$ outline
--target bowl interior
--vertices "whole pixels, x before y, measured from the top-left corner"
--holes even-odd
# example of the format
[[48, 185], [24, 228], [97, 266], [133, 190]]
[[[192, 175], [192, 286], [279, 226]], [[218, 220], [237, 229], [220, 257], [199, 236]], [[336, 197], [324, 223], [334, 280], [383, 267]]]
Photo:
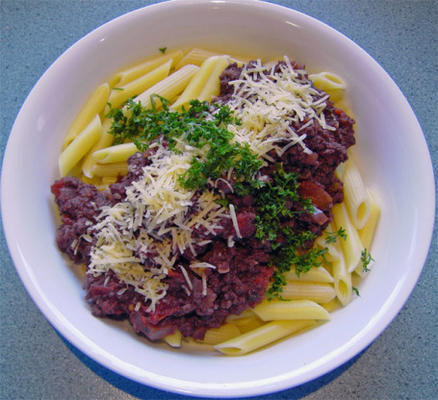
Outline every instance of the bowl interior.
[[[72, 343], [94, 359], [115, 371], [145, 384], [181, 393], [214, 396], [252, 395], [283, 389], [313, 379], [348, 360], [370, 343], [389, 323], [403, 305], [417, 280], [426, 257], [432, 230], [434, 204], [433, 177], [428, 150], [416, 118], [399, 89], [377, 63], [354, 43], [320, 22], [294, 11], [268, 4], [250, 1], [218, 2], [177, 1], [148, 7], [123, 16], [95, 30], [66, 51], [47, 71], [33, 89], [19, 113], [10, 137], [4, 161], [2, 179], [2, 213], [9, 247], [20, 276], [33, 299], [52, 324]], [[284, 54], [305, 65], [312, 71], [332, 71], [342, 76], [348, 85], [348, 95], [357, 123], [357, 144], [355, 152], [366, 183], [380, 198], [382, 215], [372, 252], [376, 262], [372, 271], [360, 286], [361, 294], [349, 306], [334, 313], [331, 321], [303, 335], [289, 339], [256, 353], [237, 358], [228, 358], [209, 353], [178, 351], [150, 343], [132, 333], [128, 326], [92, 317], [85, 300], [81, 280], [56, 248], [55, 242], [56, 220], [50, 185], [57, 177], [57, 159], [64, 133], [90, 92], [118, 69], [157, 52], [160, 47], [188, 47], [192, 45], [266, 59]], [[268, 364], [269, 369], [259, 367]]]

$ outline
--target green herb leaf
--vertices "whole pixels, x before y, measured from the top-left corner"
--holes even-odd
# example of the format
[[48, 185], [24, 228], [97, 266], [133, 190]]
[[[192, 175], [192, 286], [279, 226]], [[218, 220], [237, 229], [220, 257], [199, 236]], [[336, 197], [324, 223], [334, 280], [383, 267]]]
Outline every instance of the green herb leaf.
[[361, 256], [360, 261], [362, 264], [362, 268], [364, 272], [368, 272], [369, 270], [369, 268], [368, 267], [371, 262], [375, 261], [372, 257], [371, 255], [366, 248], [364, 248], [361, 253]]
[[165, 53], [167, 49], [167, 47], [163, 47], [159, 48], [159, 50], [162, 54], [166, 54]]
[[347, 235], [345, 229], [341, 227], [335, 232], [327, 232], [326, 236], [325, 241], [327, 244], [334, 243], [336, 242], [338, 237], [343, 238], [341, 239], [345, 240], [347, 239]]

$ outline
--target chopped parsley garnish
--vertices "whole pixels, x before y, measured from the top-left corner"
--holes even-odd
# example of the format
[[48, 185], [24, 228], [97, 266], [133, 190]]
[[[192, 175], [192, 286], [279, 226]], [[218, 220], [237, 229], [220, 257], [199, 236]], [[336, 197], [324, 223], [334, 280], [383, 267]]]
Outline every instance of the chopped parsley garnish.
[[162, 54], [166, 54], [165, 53], [167, 49], [167, 47], [163, 47], [159, 48], [159, 50]]
[[301, 197], [298, 192], [299, 183], [297, 174], [285, 172], [281, 165], [277, 165], [277, 171], [271, 175], [272, 180], [265, 182], [258, 180], [253, 180], [234, 185], [236, 194], [241, 195], [251, 194], [255, 200], [255, 206], [257, 211], [256, 222], [256, 238], [262, 241], [269, 240], [272, 251], [270, 264], [274, 269], [270, 287], [267, 291], [267, 299], [281, 298], [282, 289], [286, 282], [285, 274], [290, 271], [292, 264], [298, 276], [314, 267], [320, 267], [325, 260], [326, 248], [306, 250], [317, 236], [309, 231], [301, 231], [292, 227], [291, 222], [296, 215], [303, 213], [312, 213], [314, 208], [310, 200]]
[[368, 272], [369, 270], [368, 266], [369, 266], [370, 263], [374, 261], [374, 260], [371, 255], [366, 248], [364, 248], [361, 253], [361, 256], [360, 261], [362, 265], [362, 268], [364, 272]]
[[[110, 132], [115, 136], [115, 143], [122, 143], [128, 139], [136, 144], [137, 148], [141, 151], [145, 151], [151, 142], [162, 135], [167, 141], [170, 149], [178, 152], [176, 139], [180, 138], [189, 145], [201, 149], [205, 147], [206, 153], [204, 157], [197, 156], [192, 158], [190, 168], [182, 175], [180, 181], [183, 187], [194, 190], [205, 188], [208, 180], [220, 178], [224, 172], [233, 167], [237, 178], [248, 181], [262, 165], [262, 161], [252, 152], [247, 144], [243, 145], [232, 141], [234, 135], [226, 128], [228, 124], [237, 122], [228, 107], [222, 106], [211, 112], [209, 103], [196, 100], [191, 101], [188, 109], [181, 112], [169, 110], [167, 100], [154, 94], [151, 98], [152, 109], [146, 109], [139, 103], [129, 99], [125, 113], [119, 109], [109, 111], [109, 116], [113, 118], [113, 124]], [[158, 99], [162, 108], [158, 110], [157, 101]]]
[[359, 295], [360, 297], [360, 293], [358, 288], [353, 286], [352, 285], [352, 289], [358, 297]]
[[326, 233], [325, 242], [328, 244], [334, 243], [336, 242], [338, 237], [343, 238], [341, 239], [345, 240], [347, 239], [347, 235], [345, 229], [341, 227], [335, 232], [328, 232]]

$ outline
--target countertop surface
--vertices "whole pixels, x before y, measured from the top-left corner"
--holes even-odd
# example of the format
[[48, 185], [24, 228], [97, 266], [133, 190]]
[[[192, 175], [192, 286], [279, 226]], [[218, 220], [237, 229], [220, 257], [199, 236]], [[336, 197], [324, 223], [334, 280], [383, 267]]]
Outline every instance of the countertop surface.
[[[118, 375], [98, 364], [63, 339], [51, 326], [37, 308], [25, 290], [16, 272], [8, 251], [2, 230], [0, 237], [0, 316], [0, 399], [183, 399], [187, 397], [143, 386]], [[423, 272], [412, 294], [400, 313], [383, 333], [365, 350], [347, 363], [320, 378], [298, 387], [258, 398], [263, 399], [437, 399], [438, 383], [438, 347], [437, 284], [438, 240], [435, 226], [434, 237]], [[274, 2], [297, 10], [321, 20], [352, 39], [380, 63], [401, 89], [415, 112], [424, 132], [431, 154], [435, 170], [438, 163], [438, 82], [437, 78], [438, 66], [438, 1], [340, 0], [291, 0]], [[0, 0], [0, 148], [3, 155], [11, 128], [21, 105], [37, 80], [62, 52], [87, 33], [114, 17], [155, 2], [133, 0]]]

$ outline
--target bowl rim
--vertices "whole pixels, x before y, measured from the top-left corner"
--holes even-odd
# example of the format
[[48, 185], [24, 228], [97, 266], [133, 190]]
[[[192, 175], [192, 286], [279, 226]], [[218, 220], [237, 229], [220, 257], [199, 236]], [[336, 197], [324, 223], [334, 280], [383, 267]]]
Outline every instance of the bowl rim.
[[14, 122], [4, 153], [1, 182], [1, 208], [3, 225], [8, 248], [19, 276], [34, 302], [49, 321], [69, 342], [96, 361], [117, 373], [135, 381], [163, 390], [184, 394], [201, 395], [211, 397], [229, 397], [265, 394], [296, 386], [317, 378], [343, 364], [365, 348], [381, 334], [399, 312], [409, 297], [418, 279], [424, 265], [432, 238], [435, 210], [435, 187], [432, 164], [424, 135], [414, 113], [403, 94], [388, 74], [374, 59], [359, 46], [344, 35], [317, 19], [295, 10], [275, 4], [251, 0], [232, 0], [228, 1], [204, 0], [204, 3], [226, 3], [258, 7], [271, 11], [275, 10], [289, 15], [293, 18], [310, 20], [347, 42], [386, 76], [397, 91], [405, 109], [409, 111], [417, 128], [418, 139], [424, 155], [422, 162], [428, 174], [425, 178], [429, 183], [430, 210], [426, 210], [429, 217], [429, 223], [423, 227], [425, 241], [421, 249], [417, 249], [417, 264], [410, 281], [404, 282], [404, 290], [407, 295], [400, 299], [394, 299], [390, 308], [381, 317], [378, 328], [364, 334], [349, 351], [345, 351], [335, 359], [321, 365], [299, 379], [295, 379], [291, 386], [291, 375], [287, 373], [265, 380], [242, 382], [238, 385], [227, 386], [222, 383], [202, 383], [166, 377], [149, 372], [145, 376], [145, 371], [122, 361], [104, 351], [96, 349], [96, 345], [73, 326], [52, 306], [33, 279], [32, 269], [23, 258], [12, 234], [13, 220], [7, 212], [13, 200], [7, 197], [7, 187], [12, 183], [8, 172], [13, 161], [11, 148], [15, 145], [15, 138], [19, 135], [18, 126], [25, 113], [28, 103], [47, 76], [74, 48], [80, 46], [84, 41], [93, 39], [98, 33], [124, 21], [134, 15], [144, 14], [145, 19], [149, 13], [175, 5], [188, 6], [199, 6], [199, 0], [173, 0], [151, 5], [128, 12], [98, 27], [77, 41], [60, 55], [49, 67], [39, 79], [26, 98]]

